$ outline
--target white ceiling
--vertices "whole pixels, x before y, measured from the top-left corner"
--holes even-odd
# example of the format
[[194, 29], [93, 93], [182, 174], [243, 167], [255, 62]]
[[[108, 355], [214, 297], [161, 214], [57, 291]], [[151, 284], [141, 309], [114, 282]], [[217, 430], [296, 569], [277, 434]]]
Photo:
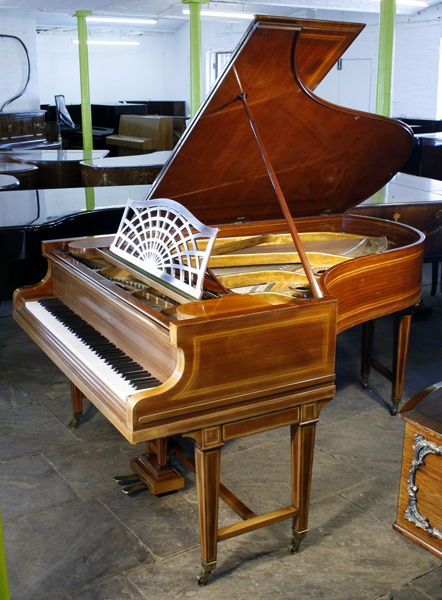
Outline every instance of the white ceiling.
[[[188, 17], [182, 15], [183, 3], [179, 0], [91, 0], [80, 6], [77, 0], [0, 0], [0, 9], [29, 10], [36, 11], [37, 29], [42, 30], [51, 29], [56, 27], [62, 30], [76, 29], [77, 20], [74, 16], [75, 12], [80, 9], [93, 11], [94, 16], [118, 16], [151, 17], [158, 20], [157, 25], [132, 26], [115, 25], [116, 29], [142, 30], [156, 32], [172, 32], [178, 29]], [[324, 10], [375, 13], [379, 12], [380, 0], [254, 0], [249, 2], [245, 0], [220, 0], [201, 5], [203, 9], [252, 13], [300, 17], [315, 17], [315, 10]], [[424, 11], [425, 7], [403, 5], [401, 0], [396, 0], [397, 14], [410, 15]], [[428, 0], [428, 6], [442, 4], [442, 0]], [[103, 28], [103, 25], [87, 24], [91, 28]], [[112, 29], [107, 24], [105, 29]]]

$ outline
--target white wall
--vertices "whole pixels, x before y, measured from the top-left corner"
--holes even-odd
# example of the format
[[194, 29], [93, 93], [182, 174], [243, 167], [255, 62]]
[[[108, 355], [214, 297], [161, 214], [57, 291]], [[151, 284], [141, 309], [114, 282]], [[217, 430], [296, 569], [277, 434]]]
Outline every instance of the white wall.
[[247, 29], [249, 22], [228, 23], [220, 21], [208, 20], [202, 20], [202, 55], [204, 63], [202, 70], [202, 84], [203, 96], [205, 95], [207, 82], [206, 62], [210, 51], [217, 50], [233, 50], [238, 44]]
[[187, 114], [190, 114], [190, 51], [189, 28], [187, 23], [184, 23], [173, 36], [169, 36], [167, 43], [167, 50], [165, 54], [164, 79], [164, 98], [152, 98], [152, 99], [175, 100], [185, 100], [187, 103]]
[[[124, 39], [141, 42], [139, 46], [88, 46], [90, 91], [91, 104], [112, 103], [125, 100], [136, 100], [183, 99], [181, 98], [170, 98], [166, 92], [171, 87], [165, 83], [169, 78], [170, 56], [175, 55], [175, 46], [172, 35], [152, 36], [143, 35]], [[81, 101], [78, 45], [72, 44], [72, 39], [77, 39], [77, 35], [56, 35], [44, 34], [37, 36], [37, 52], [40, 69], [40, 95], [42, 104], [54, 104], [54, 94], [64, 94], [67, 104], [77, 104]], [[105, 39], [121, 38], [107, 34]]]
[[[26, 91], [21, 97], [5, 107], [4, 112], [29, 111], [40, 109], [35, 28], [35, 18], [33, 12], [9, 10], [0, 10], [0, 34], [13, 35], [19, 37], [28, 49], [31, 65], [31, 77]], [[26, 83], [27, 67], [26, 55], [20, 43], [9, 38], [0, 38], [0, 106], [20, 92]]]
[[410, 118], [427, 119], [436, 119], [438, 78], [440, 54], [440, 44], [442, 36], [442, 10], [441, 5], [427, 9], [414, 17], [406, 18], [398, 18], [396, 28], [395, 58], [393, 94], [393, 115], [398, 117], [405, 116]]
[[[106, 34], [102, 36], [108, 39], [121, 39], [139, 41], [140, 46], [88, 46], [90, 89], [91, 103], [111, 103], [127, 100], [184, 100], [190, 105], [190, 46], [188, 21], [180, 28], [175, 34], [133, 36], [121, 38], [118, 34]], [[67, 104], [76, 104], [81, 102], [78, 51], [78, 46], [73, 44], [72, 39], [78, 38], [73, 31], [72, 34], [45, 33], [37, 35], [37, 54], [40, 67], [39, 77], [41, 104], [54, 104], [54, 94], [64, 94]], [[207, 52], [214, 49], [233, 48], [237, 45], [248, 25], [247, 23], [228, 23], [208, 21], [204, 20], [202, 28], [202, 55], [205, 62]], [[203, 65], [201, 87], [204, 97], [206, 72]]]
[[[145, 35], [129, 38], [140, 41], [139, 47], [105, 47], [89, 46], [91, 101], [95, 103], [113, 103], [122, 100], [186, 100], [189, 104], [189, 29], [187, 21], [175, 34]], [[440, 44], [442, 33], [442, 8], [437, 6], [412, 17], [398, 17], [396, 29], [393, 96], [392, 115], [432, 119], [436, 118]], [[7, 110], [26, 110], [39, 108], [40, 103], [54, 103], [54, 94], [65, 94], [67, 104], [80, 102], [80, 89], [78, 59], [78, 47], [71, 43], [76, 34], [46, 34], [34, 35], [35, 25], [33, 14], [19, 11], [3, 10], [0, 14], [0, 33], [9, 33], [21, 37], [28, 47], [32, 63], [32, 79], [26, 95], [10, 105]], [[368, 25], [343, 57], [350, 59], [370, 59], [372, 63], [370, 105], [374, 111], [376, 91], [376, 72], [378, 45], [378, 15], [337, 11], [315, 11], [315, 18], [364, 22]], [[202, 47], [204, 60], [209, 50], [234, 48], [247, 28], [247, 23], [231, 23], [203, 20], [202, 29]], [[18, 87], [16, 64], [23, 64], [23, 57], [5, 60], [3, 49], [0, 70], [1, 82], [0, 99], [6, 100], [11, 90]], [[202, 68], [202, 91], [206, 89], [206, 69]], [[5, 40], [1, 39], [2, 49], [6, 47]]]
[[[363, 76], [369, 77], [368, 85], [359, 81], [354, 81], [354, 89], [349, 96], [346, 103], [345, 96], [341, 104], [348, 107], [375, 112], [376, 96], [376, 82], [378, 47], [379, 15], [375, 13], [355, 13], [331, 11], [315, 11], [317, 19], [332, 20], [337, 20], [365, 24], [364, 28], [354, 42], [342, 56], [345, 61], [369, 61], [371, 65], [371, 73], [364, 72]], [[330, 90], [329, 81], [333, 82], [332, 85], [339, 85], [338, 80], [335, 76], [334, 67], [315, 91], [318, 96], [332, 102], [338, 97], [338, 93]], [[355, 102], [351, 102], [354, 98], [354, 94], [365, 92], [368, 88], [368, 97]]]

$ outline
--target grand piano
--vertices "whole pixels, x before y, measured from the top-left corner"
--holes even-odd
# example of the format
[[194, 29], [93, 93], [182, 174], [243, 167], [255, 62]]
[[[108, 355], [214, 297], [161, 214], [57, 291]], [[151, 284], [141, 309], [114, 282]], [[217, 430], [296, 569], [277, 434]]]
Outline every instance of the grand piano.
[[[393, 408], [400, 402], [412, 308], [420, 299], [424, 235], [407, 225], [343, 213], [383, 187], [406, 160], [412, 145], [411, 129], [398, 121], [336, 107], [317, 98], [312, 92], [364, 27], [358, 24], [257, 16], [249, 28], [221, 78], [193, 120], [143, 202], [129, 200], [117, 231], [104, 236], [48, 241], [42, 247], [48, 262], [48, 274], [39, 284], [19, 289], [14, 294], [14, 318], [71, 380], [74, 426], [81, 425], [82, 398], [87, 396], [131, 443], [146, 442], [146, 452], [131, 461], [131, 469], [156, 495], [183, 487], [185, 481], [168, 464], [171, 453], [196, 472], [202, 565], [199, 585], [205, 585], [217, 563], [217, 542], [287, 519], [292, 519], [291, 552], [296, 552], [307, 531], [310, 486], [316, 425], [322, 407], [334, 397], [335, 335], [347, 328], [395, 313], [395, 347], [392, 371], [382, 370], [392, 381]], [[292, 504], [263, 515], [257, 515], [220, 482], [221, 449], [229, 440], [289, 425], [292, 468]], [[218, 505], [220, 496], [243, 520], [218, 529]], [[377, 365], [371, 356], [372, 326], [364, 333], [364, 369]]]

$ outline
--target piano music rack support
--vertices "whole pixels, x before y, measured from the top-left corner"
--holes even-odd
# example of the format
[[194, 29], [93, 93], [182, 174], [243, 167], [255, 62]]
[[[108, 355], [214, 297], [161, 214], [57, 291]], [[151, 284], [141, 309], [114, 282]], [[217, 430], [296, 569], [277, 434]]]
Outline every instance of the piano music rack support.
[[[292, 538], [288, 548], [292, 554], [298, 551], [301, 541], [307, 534], [307, 527], [316, 424], [322, 407], [333, 398], [327, 397], [262, 416], [249, 418], [204, 428], [183, 435], [193, 439], [195, 446], [195, 460], [180, 446], [174, 447], [173, 452], [181, 462], [196, 474], [201, 552], [202, 571], [198, 578], [198, 585], [205, 586], [217, 564], [217, 546], [218, 542], [292, 518]], [[292, 504], [262, 515], [257, 515], [220, 482], [221, 451], [226, 441], [289, 425], [290, 425], [291, 445], [291, 462]], [[218, 528], [219, 497], [244, 521]]]
[[391, 371], [372, 357], [375, 327], [375, 319], [362, 324], [361, 374], [363, 387], [368, 389], [368, 380], [370, 373], [371, 367], [392, 382], [391, 409], [391, 414], [396, 416], [402, 397], [404, 376], [413, 308], [413, 307], [394, 313], [393, 353], [392, 368]]

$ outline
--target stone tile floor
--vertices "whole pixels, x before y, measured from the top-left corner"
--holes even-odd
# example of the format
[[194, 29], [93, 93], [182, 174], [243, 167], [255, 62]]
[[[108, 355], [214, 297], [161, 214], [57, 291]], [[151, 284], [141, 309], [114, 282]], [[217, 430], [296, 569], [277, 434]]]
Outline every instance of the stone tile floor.
[[[133, 447], [89, 404], [79, 429], [69, 430], [70, 410], [69, 385], [65, 377], [13, 321], [11, 302], [0, 305], [0, 498], [11, 600], [144, 600], [194, 598], [235, 600], [269, 598], [316, 600], [442, 600], [442, 569], [438, 559], [392, 530], [396, 510], [404, 428], [402, 419], [389, 415], [390, 384], [375, 372], [371, 377], [368, 391], [362, 388], [359, 377], [359, 327], [343, 333], [338, 338], [337, 368], [337, 396], [323, 409], [317, 431], [308, 535], [296, 556], [287, 553], [291, 524], [285, 522], [218, 544], [218, 566], [206, 588], [198, 588], [196, 581], [200, 561], [195, 480], [192, 474], [179, 465], [186, 480], [185, 490], [155, 498], [147, 490], [126, 497], [112, 480], [114, 475], [129, 473], [129, 459], [143, 451], [143, 446]], [[290, 504], [289, 431], [285, 428], [229, 443], [223, 450], [222, 480], [257, 513]], [[429, 296], [430, 270], [426, 265], [423, 283], [425, 305], [432, 308], [432, 316], [413, 320], [403, 401], [442, 378], [442, 295]], [[376, 343], [379, 359], [389, 362], [392, 328], [391, 316], [378, 321]], [[232, 512], [221, 501], [220, 514], [221, 525], [232, 521]]]

